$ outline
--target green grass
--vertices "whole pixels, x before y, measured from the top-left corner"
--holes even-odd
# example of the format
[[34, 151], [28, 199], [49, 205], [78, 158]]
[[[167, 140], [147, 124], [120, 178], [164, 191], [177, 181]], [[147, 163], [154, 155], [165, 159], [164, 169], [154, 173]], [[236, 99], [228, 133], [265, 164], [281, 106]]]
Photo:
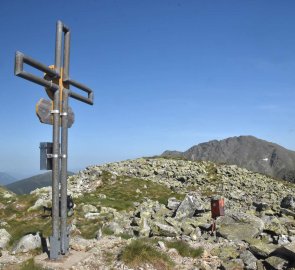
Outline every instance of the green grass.
[[102, 226], [102, 221], [100, 220], [90, 220], [84, 219], [79, 221], [78, 221], [76, 225], [78, 229], [81, 233], [81, 236], [85, 238], [86, 239], [91, 239], [95, 238], [97, 232]]
[[[134, 208], [133, 202], [137, 201], [138, 202], [142, 201], [146, 197], [152, 200], [156, 200], [163, 204], [166, 204], [169, 197], [175, 197], [181, 199], [185, 196], [180, 194], [175, 193], [167, 187], [163, 185], [146, 180], [141, 179], [122, 176], [119, 177], [114, 181], [109, 178], [107, 174], [105, 174], [105, 178], [103, 186], [99, 187], [94, 193], [85, 194], [76, 200], [78, 204], [79, 203], [90, 204], [98, 206], [111, 207], [116, 209], [119, 211], [126, 210], [130, 210]], [[106, 195], [106, 199], [99, 198], [98, 196], [100, 193]], [[135, 192], [138, 188], [141, 192], [139, 193]]]
[[19, 270], [42, 270], [42, 268], [38, 266], [35, 265], [33, 258], [31, 259], [30, 259], [21, 264]]
[[41, 210], [28, 212], [27, 209], [33, 206], [37, 199], [36, 196], [30, 195], [18, 195], [8, 199], [1, 197], [0, 203], [3, 203], [6, 207], [0, 209], [0, 220], [4, 221], [8, 223], [6, 230], [10, 233], [12, 237], [9, 244], [11, 246], [24, 235], [30, 233], [35, 233], [39, 231], [41, 233], [45, 236], [47, 236], [50, 234], [51, 226], [50, 217], [45, 218], [41, 216], [43, 214]]
[[151, 265], [158, 270], [166, 270], [173, 269], [174, 264], [169, 257], [165, 254], [161, 252], [151, 245], [152, 244], [147, 243], [145, 239], [136, 239], [138, 240], [133, 240], [130, 244], [125, 247], [124, 248], [119, 258], [121, 260], [126, 264], [131, 267], [138, 267], [146, 263]]
[[186, 257], [190, 257], [195, 258], [200, 257], [203, 253], [203, 248], [193, 248], [188, 244], [186, 242], [177, 240], [178, 241], [166, 242], [166, 246], [169, 248], [175, 248], [181, 256]]
[[210, 162], [206, 167], [207, 176], [209, 179], [207, 180], [214, 181], [218, 181], [220, 180], [220, 176], [218, 175], [217, 168], [215, 164]]

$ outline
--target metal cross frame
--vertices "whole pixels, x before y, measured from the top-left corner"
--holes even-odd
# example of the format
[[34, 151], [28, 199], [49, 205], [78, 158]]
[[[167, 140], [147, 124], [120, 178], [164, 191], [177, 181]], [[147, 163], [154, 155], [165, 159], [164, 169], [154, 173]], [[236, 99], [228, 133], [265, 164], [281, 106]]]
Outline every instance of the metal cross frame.
[[[60, 21], [57, 21], [56, 28], [55, 61], [54, 66], [49, 67], [27, 56], [20, 52], [16, 52], [15, 61], [15, 75], [38, 84], [45, 87], [46, 91], [51, 99], [53, 99], [53, 107], [51, 111], [53, 128], [53, 151], [51, 156], [52, 160], [52, 234], [50, 237], [50, 247], [49, 258], [54, 261], [64, 255], [68, 254], [69, 250], [69, 231], [67, 227], [67, 181], [68, 139], [68, 99], [70, 97], [93, 106], [93, 91], [86, 86], [69, 78], [70, 39], [70, 29]], [[44, 79], [35, 75], [24, 71], [24, 63], [37, 69], [45, 73]], [[87, 93], [87, 97], [76, 93], [69, 89], [71, 85]]]

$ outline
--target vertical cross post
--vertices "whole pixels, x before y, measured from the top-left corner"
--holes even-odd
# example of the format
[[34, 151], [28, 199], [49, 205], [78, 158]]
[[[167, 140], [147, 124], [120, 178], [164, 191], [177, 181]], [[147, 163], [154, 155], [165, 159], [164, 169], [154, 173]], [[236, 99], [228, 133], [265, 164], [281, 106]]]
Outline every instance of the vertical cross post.
[[[53, 148], [52, 153], [48, 154], [46, 158], [52, 158], [52, 234], [50, 237], [50, 247], [49, 258], [54, 261], [69, 252], [69, 231], [67, 227], [67, 173], [68, 145], [69, 109], [68, 102], [70, 97], [93, 106], [93, 91], [84, 85], [69, 78], [70, 40], [70, 29], [60, 21], [58, 21], [56, 27], [55, 62], [54, 67], [48, 67], [19, 52], [16, 53], [15, 62], [15, 75], [16, 75], [45, 87], [46, 91], [53, 102], [50, 112], [52, 116], [49, 120], [40, 120], [41, 122], [53, 125]], [[36, 68], [41, 71], [45, 72], [44, 78], [39, 77], [25, 71], [23, 67], [24, 63]], [[87, 93], [87, 98], [69, 89], [71, 85]], [[45, 102], [47, 105], [51, 102]]]

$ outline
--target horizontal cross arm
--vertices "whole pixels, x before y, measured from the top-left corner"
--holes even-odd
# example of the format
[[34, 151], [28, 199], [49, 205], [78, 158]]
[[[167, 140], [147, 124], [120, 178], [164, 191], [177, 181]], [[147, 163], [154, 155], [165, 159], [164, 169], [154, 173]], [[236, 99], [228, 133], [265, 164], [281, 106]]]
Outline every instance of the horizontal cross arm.
[[88, 87], [82, 84], [71, 79], [69, 79], [65, 81], [65, 82], [87, 93], [88, 95], [88, 97], [85, 97], [70, 90], [69, 92], [69, 96], [82, 102], [86, 103], [90, 105], [93, 105], [94, 95], [93, 96], [93, 91]]
[[15, 61], [15, 75], [23, 78], [36, 83], [40, 85], [48, 88], [54, 91], [58, 89], [60, 87], [51, 81], [46, 80], [33, 74], [24, 71], [24, 63], [25, 63], [39, 70], [44, 72], [53, 78], [59, 78], [60, 76], [55, 70], [51, 69], [45, 65], [44, 65], [29, 57], [20, 52], [16, 52]]

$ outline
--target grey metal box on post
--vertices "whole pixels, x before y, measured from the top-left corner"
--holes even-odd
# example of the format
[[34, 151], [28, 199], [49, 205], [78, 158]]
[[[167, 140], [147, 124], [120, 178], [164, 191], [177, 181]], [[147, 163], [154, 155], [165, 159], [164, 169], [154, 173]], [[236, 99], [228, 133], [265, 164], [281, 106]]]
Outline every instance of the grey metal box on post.
[[49, 142], [41, 142], [40, 145], [40, 170], [52, 170], [52, 161], [53, 147], [53, 143]]

